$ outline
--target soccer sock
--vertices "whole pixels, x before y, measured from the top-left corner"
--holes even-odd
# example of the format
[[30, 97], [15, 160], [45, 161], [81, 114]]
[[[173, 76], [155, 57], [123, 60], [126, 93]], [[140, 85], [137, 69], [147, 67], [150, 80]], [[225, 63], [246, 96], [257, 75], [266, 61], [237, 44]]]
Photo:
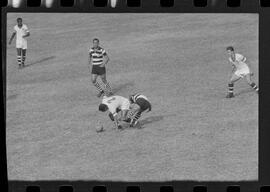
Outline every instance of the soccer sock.
[[233, 94], [234, 87], [233, 83], [230, 83], [228, 84], [229, 94]]
[[249, 85], [257, 92], [259, 91], [259, 89], [257, 85], [254, 83], [254, 82]]
[[17, 56], [17, 61], [20, 66], [22, 62], [22, 59], [20, 55]]
[[96, 88], [97, 88], [99, 92], [102, 92], [103, 91], [101, 87], [97, 81], [94, 83], [93, 83]]
[[105, 85], [106, 91], [110, 93], [111, 92], [112, 92], [111, 86], [110, 85], [108, 81]]
[[134, 119], [137, 121], [141, 116], [141, 112], [139, 112], [135, 115]]
[[24, 64], [26, 57], [27, 56], [22, 56], [22, 64]]
[[127, 118], [132, 118], [134, 115], [136, 111], [137, 110], [129, 110], [128, 115], [127, 113]]

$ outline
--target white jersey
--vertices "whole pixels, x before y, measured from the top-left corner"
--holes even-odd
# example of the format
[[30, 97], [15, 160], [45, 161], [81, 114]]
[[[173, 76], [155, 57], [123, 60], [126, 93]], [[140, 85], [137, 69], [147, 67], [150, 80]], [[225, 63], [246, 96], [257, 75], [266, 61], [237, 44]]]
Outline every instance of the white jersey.
[[116, 109], [118, 108], [122, 110], [129, 110], [130, 104], [129, 100], [127, 98], [120, 96], [115, 95], [115, 96], [106, 97], [106, 96], [103, 97], [102, 104], [106, 104], [108, 107], [110, 112], [114, 115], [118, 114], [116, 113]]
[[230, 56], [229, 60], [236, 68], [236, 72], [235, 70], [234, 74], [242, 78], [248, 74], [250, 74], [250, 70], [248, 66], [245, 62], [247, 58], [242, 55], [237, 53], [235, 54], [235, 58], [234, 62]]
[[27, 42], [26, 38], [22, 37], [25, 35], [28, 33], [29, 33], [28, 27], [24, 24], [23, 23], [22, 27], [20, 27], [17, 25], [14, 26], [14, 31], [16, 34], [16, 48], [28, 49], [27, 48]]
[[232, 60], [231, 56], [230, 58], [229, 56], [229, 61], [235, 66], [237, 70], [241, 70], [244, 69], [249, 68], [245, 62], [246, 61], [246, 57], [245, 57], [242, 55], [238, 53], [235, 53], [235, 60]]

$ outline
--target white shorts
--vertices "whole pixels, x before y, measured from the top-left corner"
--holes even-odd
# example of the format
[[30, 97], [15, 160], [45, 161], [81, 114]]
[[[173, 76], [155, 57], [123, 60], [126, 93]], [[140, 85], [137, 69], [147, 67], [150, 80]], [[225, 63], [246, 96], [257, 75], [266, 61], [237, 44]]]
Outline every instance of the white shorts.
[[127, 99], [124, 101], [123, 102], [121, 106], [121, 110], [129, 110], [130, 108], [130, 103], [128, 99]]
[[250, 74], [250, 72], [249, 68], [241, 68], [243, 69], [236, 70], [234, 74], [242, 78], [248, 74]]
[[27, 41], [16, 41], [16, 48], [27, 49]]

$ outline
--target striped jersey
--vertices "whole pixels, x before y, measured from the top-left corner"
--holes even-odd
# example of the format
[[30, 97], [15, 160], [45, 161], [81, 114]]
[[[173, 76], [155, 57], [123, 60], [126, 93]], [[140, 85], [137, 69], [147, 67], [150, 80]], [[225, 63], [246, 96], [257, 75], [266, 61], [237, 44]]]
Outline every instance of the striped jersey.
[[133, 94], [135, 95], [131, 95], [130, 99], [132, 103], [136, 103], [137, 99], [142, 98], [148, 101], [149, 101], [147, 97], [141, 94]]
[[92, 61], [92, 65], [99, 65], [103, 63], [103, 56], [105, 56], [107, 54], [105, 50], [103, 48], [99, 47], [96, 48], [92, 47], [89, 51], [89, 57], [90, 57]]
[[247, 68], [248, 67], [246, 63], [245, 64], [246, 60], [246, 59], [247, 58], [242, 55], [238, 53], [235, 53], [235, 60], [234, 60], [230, 57], [229, 56], [229, 61], [239, 70], [245, 68]]

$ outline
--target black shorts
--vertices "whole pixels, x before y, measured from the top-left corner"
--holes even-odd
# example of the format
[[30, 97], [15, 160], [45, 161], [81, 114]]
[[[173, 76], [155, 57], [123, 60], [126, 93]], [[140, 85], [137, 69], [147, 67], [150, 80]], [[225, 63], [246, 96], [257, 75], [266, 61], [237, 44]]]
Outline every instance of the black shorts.
[[139, 98], [136, 100], [136, 104], [140, 106], [140, 111], [142, 112], [148, 109], [151, 109], [151, 105], [149, 101], [143, 98]]
[[92, 74], [101, 75], [105, 74], [106, 72], [106, 68], [105, 67], [101, 67], [98, 65], [93, 65], [92, 68]]

